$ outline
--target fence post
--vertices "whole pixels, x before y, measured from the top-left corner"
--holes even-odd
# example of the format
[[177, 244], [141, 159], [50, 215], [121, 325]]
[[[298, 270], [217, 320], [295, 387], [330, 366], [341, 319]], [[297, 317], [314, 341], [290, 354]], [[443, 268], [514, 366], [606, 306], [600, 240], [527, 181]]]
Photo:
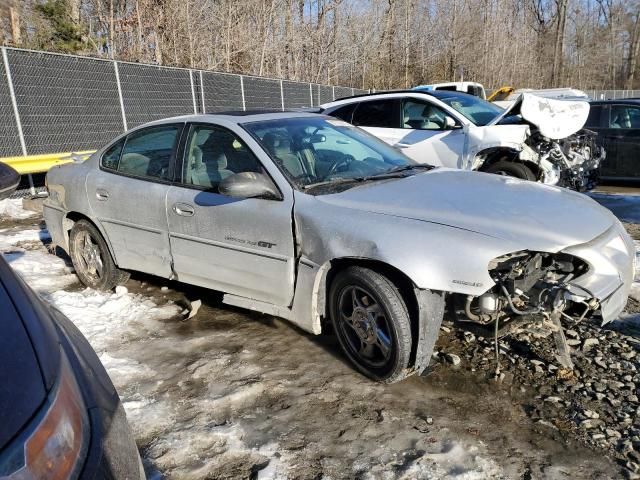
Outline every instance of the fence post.
[[192, 96], [192, 100], [193, 104], [194, 114], [198, 115], [197, 106], [197, 101], [196, 101], [194, 85], [193, 78], [193, 72], [190, 68], [189, 73], [191, 90]]
[[283, 90], [283, 81], [284, 80], [280, 79], [280, 85], [281, 103], [282, 111], [286, 110], [285, 109], [284, 97]]
[[312, 107], [314, 106], [313, 97], [313, 92], [312, 85], [310, 82], [309, 86], [310, 98], [310, 106]]
[[[18, 133], [22, 154], [23, 156], [27, 156], [27, 152], [25, 140], [15, 94], [11, 72], [6, 51], [6, 48], [2, 47], [2, 55], [8, 86]], [[36, 194], [32, 176], [32, 175], [28, 173], [28, 179], [30, 187], [30, 191], [32, 195]]]
[[352, 92], [352, 96], [355, 96], [355, 88], [351, 88]]
[[241, 94], [243, 111], [246, 111], [246, 105], [244, 87], [243, 77], [241, 74], [240, 78]]
[[199, 71], [200, 81], [201, 100], [202, 104], [202, 113], [206, 115], [205, 96], [203, 78], [203, 74], [202, 70]]
[[332, 86], [332, 100], [335, 100], [336, 99], [335, 92], [335, 86]]
[[116, 79], [117, 87], [122, 118], [125, 133], [128, 129], [125, 110], [124, 105], [123, 98], [119, 73], [118, 63], [114, 60], [114, 68]]

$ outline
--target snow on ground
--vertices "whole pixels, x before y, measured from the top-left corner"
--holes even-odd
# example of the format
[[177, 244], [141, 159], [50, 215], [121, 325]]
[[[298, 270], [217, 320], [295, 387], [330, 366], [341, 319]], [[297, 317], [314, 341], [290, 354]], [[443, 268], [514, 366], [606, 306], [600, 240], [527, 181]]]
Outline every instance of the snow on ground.
[[22, 199], [6, 199], [1, 201], [0, 202], [0, 218], [4, 218], [23, 219], [33, 217], [39, 214], [35, 213], [36, 212], [26, 210], [22, 208]]

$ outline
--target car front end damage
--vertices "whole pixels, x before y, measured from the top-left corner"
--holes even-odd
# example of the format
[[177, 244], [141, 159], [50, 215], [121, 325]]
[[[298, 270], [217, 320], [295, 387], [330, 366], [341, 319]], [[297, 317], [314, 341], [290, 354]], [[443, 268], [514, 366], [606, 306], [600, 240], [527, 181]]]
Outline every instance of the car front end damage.
[[[596, 133], [583, 128], [589, 113], [589, 104], [584, 101], [554, 100], [530, 94], [523, 94], [506, 110], [485, 128], [497, 128], [499, 132], [506, 128], [513, 128], [514, 123], [528, 127], [524, 141], [514, 149], [514, 161], [522, 162], [533, 167], [539, 182], [568, 188], [578, 191], [587, 191], [593, 189], [597, 183], [599, 168], [606, 155], [604, 149], [596, 144]], [[476, 164], [476, 168], [486, 167], [489, 156], [480, 154], [483, 165]]]
[[591, 190], [597, 185], [599, 167], [605, 158], [605, 150], [596, 144], [595, 140], [596, 134], [589, 130], [584, 129], [568, 137], [558, 140], [549, 139], [540, 134], [537, 130], [526, 139], [525, 146], [518, 157], [522, 160], [535, 163], [539, 169], [539, 179], [542, 183], [564, 187], [583, 192]]
[[625, 307], [635, 273], [635, 249], [632, 241], [622, 226], [618, 222], [590, 242], [569, 247], [559, 252], [518, 251], [495, 258], [488, 265], [489, 274], [495, 285], [479, 296], [454, 294], [452, 308], [456, 319], [461, 322], [470, 322], [491, 328], [497, 333], [500, 326], [509, 331], [507, 327], [517, 325], [537, 326], [553, 332], [558, 350], [558, 361], [564, 368], [572, 369], [572, 364], [564, 336], [561, 320], [576, 324], [597, 313], [602, 317], [602, 325], [615, 320]]

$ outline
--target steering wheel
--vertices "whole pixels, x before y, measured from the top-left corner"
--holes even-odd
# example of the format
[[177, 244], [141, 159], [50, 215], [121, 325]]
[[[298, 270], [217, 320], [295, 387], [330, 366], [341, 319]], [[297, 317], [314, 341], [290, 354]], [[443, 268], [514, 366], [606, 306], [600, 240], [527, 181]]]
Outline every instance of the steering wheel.
[[356, 159], [351, 155], [346, 154], [342, 157], [334, 162], [329, 169], [326, 177], [329, 177], [334, 174], [338, 172], [339, 167], [343, 166], [348, 167]]

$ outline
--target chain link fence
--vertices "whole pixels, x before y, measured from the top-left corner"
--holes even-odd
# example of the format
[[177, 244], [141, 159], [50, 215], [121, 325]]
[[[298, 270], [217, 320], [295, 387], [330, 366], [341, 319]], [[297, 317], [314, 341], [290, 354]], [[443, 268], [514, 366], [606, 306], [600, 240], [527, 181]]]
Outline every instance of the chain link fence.
[[0, 65], [0, 158], [5, 157], [97, 149], [121, 132], [153, 120], [176, 115], [251, 110], [277, 110], [317, 106], [337, 98], [368, 92], [360, 89], [315, 84], [245, 75], [240, 75], [190, 69], [165, 67], [2, 47], [2, 61]]

